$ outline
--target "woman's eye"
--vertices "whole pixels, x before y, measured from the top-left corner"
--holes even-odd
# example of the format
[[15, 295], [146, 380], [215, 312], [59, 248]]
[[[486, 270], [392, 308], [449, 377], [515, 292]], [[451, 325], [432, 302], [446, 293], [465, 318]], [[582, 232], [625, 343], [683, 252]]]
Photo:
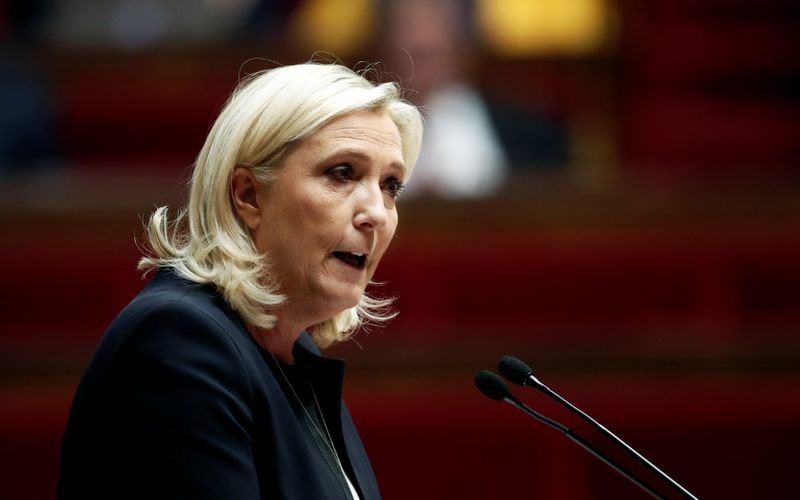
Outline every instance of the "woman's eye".
[[345, 181], [352, 180], [354, 177], [353, 169], [348, 165], [338, 165], [327, 170], [326, 174], [331, 177], [339, 181]]
[[393, 198], [397, 198], [402, 191], [405, 187], [403, 182], [395, 178], [390, 178], [385, 181], [384, 188]]

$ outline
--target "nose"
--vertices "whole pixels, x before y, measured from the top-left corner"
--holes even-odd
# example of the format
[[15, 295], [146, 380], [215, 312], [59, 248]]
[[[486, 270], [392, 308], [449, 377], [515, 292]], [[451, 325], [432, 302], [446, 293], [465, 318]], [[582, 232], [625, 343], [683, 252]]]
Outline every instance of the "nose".
[[358, 191], [354, 215], [354, 224], [357, 229], [365, 231], [373, 231], [381, 228], [387, 224], [388, 220], [388, 209], [384, 202], [384, 194], [379, 185], [362, 185]]

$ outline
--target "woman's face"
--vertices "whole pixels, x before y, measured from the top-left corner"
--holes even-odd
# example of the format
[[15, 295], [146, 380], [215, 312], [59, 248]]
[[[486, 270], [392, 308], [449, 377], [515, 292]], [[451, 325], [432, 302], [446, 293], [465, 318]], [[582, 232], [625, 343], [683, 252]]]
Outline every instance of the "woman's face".
[[339, 117], [325, 125], [290, 151], [275, 181], [258, 190], [257, 199], [260, 209], [260, 223], [254, 234], [257, 249], [267, 256], [270, 274], [278, 280], [280, 291], [288, 297], [290, 310], [301, 320], [312, 321], [305, 326], [327, 319], [357, 304], [394, 234], [398, 219], [395, 202], [405, 176], [400, 136], [396, 126], [386, 112], [361, 111]]

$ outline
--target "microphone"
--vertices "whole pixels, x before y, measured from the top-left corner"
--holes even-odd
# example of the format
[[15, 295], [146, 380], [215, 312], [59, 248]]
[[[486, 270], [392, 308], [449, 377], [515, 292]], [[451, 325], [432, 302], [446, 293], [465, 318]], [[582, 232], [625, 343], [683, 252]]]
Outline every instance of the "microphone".
[[532, 369], [524, 362], [512, 356], [504, 356], [499, 360], [498, 370], [507, 380], [524, 387], [530, 387], [538, 390], [557, 402], [582, 419], [587, 422], [631, 456], [664, 481], [686, 498], [697, 500], [695, 496], [645, 458], [630, 446], [590, 416], [572, 404], [539, 380], [533, 373]]
[[664, 500], [666, 498], [634, 474], [616, 462], [562, 424], [543, 415], [530, 408], [512, 395], [504, 381], [496, 374], [488, 370], [482, 370], [475, 376], [475, 384], [479, 391], [490, 399], [498, 401], [505, 401], [541, 423], [560, 432], [610, 467], [656, 498]]
[[482, 370], [475, 376], [475, 383], [480, 392], [491, 399], [499, 401], [505, 401], [514, 406], [538, 421], [560, 432], [565, 433], [570, 430], [561, 424], [531, 409], [512, 395], [504, 381], [496, 374], [488, 370]]

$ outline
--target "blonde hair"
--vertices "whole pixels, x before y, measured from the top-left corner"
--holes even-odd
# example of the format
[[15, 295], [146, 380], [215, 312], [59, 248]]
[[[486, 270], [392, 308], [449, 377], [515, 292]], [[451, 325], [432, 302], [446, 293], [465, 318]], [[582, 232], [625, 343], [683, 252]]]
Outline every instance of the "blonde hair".
[[[184, 278], [201, 284], [214, 283], [228, 304], [248, 323], [269, 330], [278, 319], [269, 311], [286, 301], [271, 278], [264, 257], [257, 252], [247, 229], [234, 210], [230, 196], [231, 179], [234, 168], [239, 165], [250, 166], [258, 182], [271, 182], [279, 172], [288, 149], [336, 117], [361, 110], [381, 110], [387, 112], [400, 131], [404, 161], [410, 174], [418, 155], [422, 133], [422, 121], [418, 109], [402, 100], [399, 87], [393, 83], [375, 84], [344, 66], [311, 62], [278, 68], [254, 74], [242, 81], [227, 102], [212, 128], [194, 166], [188, 203], [171, 221], [166, 206], [158, 207], [145, 225], [149, 251], [140, 261], [138, 267], [146, 273], [157, 268], [169, 268]], [[376, 299], [364, 294], [356, 306], [309, 328], [315, 343], [322, 348], [345, 339], [366, 320], [383, 321], [392, 317], [384, 312], [392, 299]]]

